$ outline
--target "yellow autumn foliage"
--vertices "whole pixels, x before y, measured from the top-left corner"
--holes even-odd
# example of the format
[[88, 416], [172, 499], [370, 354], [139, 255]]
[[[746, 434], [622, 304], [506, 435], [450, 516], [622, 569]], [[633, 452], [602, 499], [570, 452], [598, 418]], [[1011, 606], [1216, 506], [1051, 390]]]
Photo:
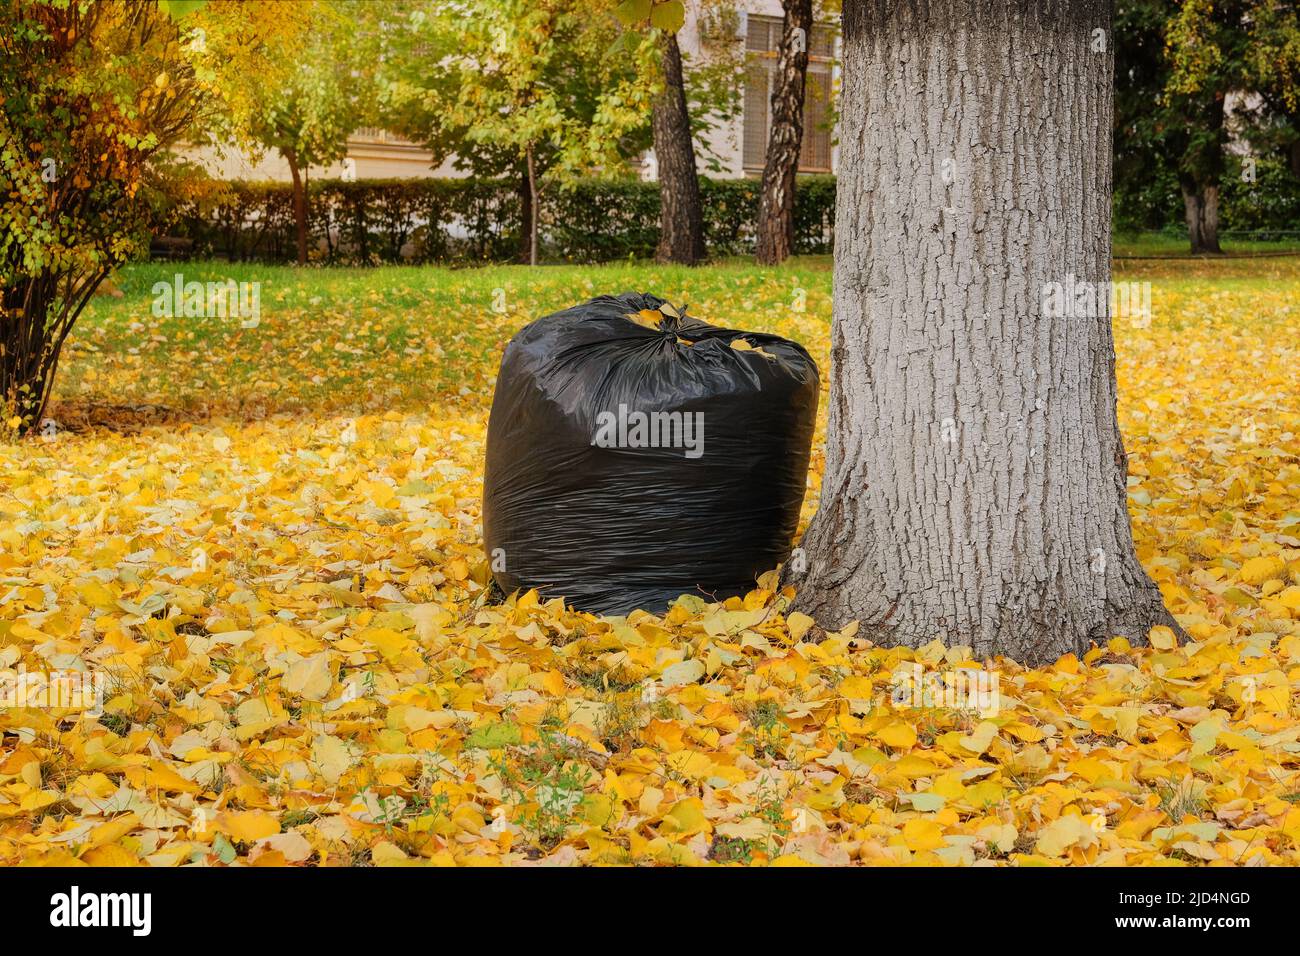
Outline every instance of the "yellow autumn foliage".
[[[15, 706], [0, 710], [0, 864], [488, 865], [540, 859], [591, 864], [1300, 865], [1300, 396], [1295, 281], [1218, 283], [1195, 275], [1156, 285], [1150, 326], [1116, 324], [1121, 420], [1130, 457], [1130, 500], [1138, 552], [1191, 639], [1158, 629], [1144, 649], [1119, 638], [1036, 670], [933, 643], [917, 650], [875, 647], [853, 628], [826, 634], [765, 576], [751, 594], [716, 605], [688, 597], [662, 615], [593, 618], [532, 592], [489, 602], [479, 514], [486, 415], [500, 344], [530, 317], [581, 292], [570, 274], [518, 281], [510, 313], [442, 309], [487, 344], [451, 355], [454, 327], [406, 345], [418, 403], [389, 397], [391, 362], [382, 352], [368, 360], [390, 409], [348, 410], [343, 399], [367, 394], [355, 323], [400, 344], [403, 340], [374, 303], [273, 306], [257, 332], [232, 333], [220, 361], [203, 345], [189, 370], [147, 343], [178, 332], [151, 325], [146, 299], [122, 306], [140, 327], [137, 354], [97, 346], [123, 329], [92, 323], [71, 352], [61, 414], [72, 416], [96, 395], [189, 407], [197, 377], [209, 383], [210, 413], [112, 422], [0, 447], [0, 669], [102, 678], [102, 708]], [[825, 365], [829, 348], [829, 274], [806, 273], [807, 311], [772, 306], [789, 297], [790, 276], [723, 269], [633, 277], [707, 319], [797, 338]], [[948, 683], [976, 674], [998, 681], [996, 708], [897, 703], [895, 675], [913, 666]], [[814, 511], [822, 457], [819, 437], [804, 520]], [[268, 415], [239, 411], [255, 396], [271, 396]]]

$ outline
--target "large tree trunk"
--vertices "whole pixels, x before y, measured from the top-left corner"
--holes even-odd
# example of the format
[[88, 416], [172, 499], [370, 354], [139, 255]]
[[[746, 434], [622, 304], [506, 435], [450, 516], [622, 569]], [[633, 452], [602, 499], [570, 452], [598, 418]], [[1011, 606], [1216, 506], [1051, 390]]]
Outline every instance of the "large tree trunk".
[[799, 607], [830, 629], [858, 619], [866, 635], [883, 643], [919, 646], [934, 639], [1030, 663], [1047, 662], [1118, 634], [1141, 644], [1153, 623], [1173, 623], [1135, 554], [1126, 505], [1127, 462], [1117, 424], [1113, 342], [1106, 295], [1097, 314], [1057, 317], [1044, 298], [1052, 285], [1110, 281], [1112, 54], [1092, 52], [1093, 30], [1110, 31], [1110, 0], [845, 0], [841, 156], [836, 228], [830, 412], [821, 505], [804, 539], [804, 562], [791, 562]]
[[1217, 184], [1194, 183], [1189, 180], [1185, 180], [1180, 184], [1185, 206], [1185, 217], [1189, 233], [1191, 251], [1195, 254], [1218, 254], [1222, 252], [1218, 236], [1219, 214], [1219, 188]]
[[663, 40], [662, 55], [664, 89], [654, 102], [652, 114], [653, 142], [657, 160], [661, 195], [661, 234], [656, 253], [657, 261], [693, 265], [702, 261], [706, 254], [700, 193], [684, 85], [681, 55], [676, 36], [669, 33]]
[[307, 217], [307, 199], [305, 187], [295, 151], [287, 149], [283, 151], [289, 166], [292, 180], [293, 206], [295, 225], [297, 253], [297, 264], [306, 266], [308, 259]]
[[808, 45], [812, 27], [812, 0], [784, 0], [784, 22], [771, 102], [772, 120], [761, 187], [755, 259], [762, 265], [778, 265], [792, 254], [794, 242], [794, 192], [803, 134], [803, 114], [805, 98]]

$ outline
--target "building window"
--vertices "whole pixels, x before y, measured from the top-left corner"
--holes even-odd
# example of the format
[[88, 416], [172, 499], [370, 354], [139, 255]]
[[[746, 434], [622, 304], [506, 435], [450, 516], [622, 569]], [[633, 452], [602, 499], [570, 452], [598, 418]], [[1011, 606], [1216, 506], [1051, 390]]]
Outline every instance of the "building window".
[[[744, 94], [743, 141], [743, 162], [747, 171], [761, 171], [765, 164], [767, 143], [771, 124], [771, 95], [782, 29], [782, 18], [749, 14], [747, 18], [746, 43], [747, 58]], [[834, 47], [834, 28], [827, 24], [814, 24], [810, 36], [803, 122], [804, 126], [799, 165], [800, 172], [831, 172], [831, 130], [828, 122]]]
[[384, 144], [400, 146], [419, 146], [410, 140], [379, 127], [358, 127], [348, 137], [349, 143]]

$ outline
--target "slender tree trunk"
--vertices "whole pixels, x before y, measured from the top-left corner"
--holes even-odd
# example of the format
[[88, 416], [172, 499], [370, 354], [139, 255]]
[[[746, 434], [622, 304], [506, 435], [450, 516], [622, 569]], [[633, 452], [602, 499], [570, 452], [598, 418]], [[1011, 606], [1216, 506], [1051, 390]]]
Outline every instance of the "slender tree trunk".
[[[38, 427], [48, 408], [62, 348], [74, 324], [92, 295], [107, 276], [107, 267], [80, 275], [48, 271], [22, 278], [0, 291], [0, 436], [10, 433], [25, 434]], [[13, 418], [19, 419], [15, 428], [9, 424]]]
[[297, 261], [300, 266], [308, 263], [307, 214], [307, 199], [305, 186], [295, 151], [287, 148], [284, 153], [290, 168], [292, 182], [297, 251]]
[[761, 188], [755, 259], [762, 265], [778, 265], [792, 254], [794, 242], [794, 199], [796, 178], [802, 142], [808, 47], [812, 26], [812, 0], [784, 0], [784, 22], [771, 102], [772, 121]]
[[529, 233], [529, 264], [535, 267], [538, 263], [538, 246], [540, 206], [534, 153], [531, 146], [527, 152], [527, 173], [530, 202]]
[[1153, 623], [1173, 623], [1134, 550], [1126, 503], [1127, 462], [1117, 423], [1113, 344], [1107, 294], [1098, 309], [1049, 297], [1049, 292], [1110, 279], [1112, 43], [1093, 53], [1094, 30], [1110, 31], [1110, 0], [844, 0], [841, 161], [837, 202], [830, 410], [821, 505], [786, 576], [798, 586], [797, 607], [831, 629], [859, 619], [864, 634], [883, 643], [920, 646], [934, 639], [1037, 665], [1119, 634], [1141, 644]]
[[676, 36], [669, 33], [663, 41], [662, 64], [665, 87], [653, 105], [652, 127], [661, 191], [661, 235], [656, 254], [657, 261], [691, 265], [696, 265], [706, 257], [701, 200], [684, 85], [681, 55]]
[[518, 195], [521, 213], [520, 230], [520, 239], [516, 257], [516, 261], [521, 264], [527, 264], [531, 261], [532, 227], [534, 215], [532, 189], [526, 165], [519, 177]]
[[1219, 188], [1217, 184], [1194, 183], [1190, 181], [1183, 181], [1181, 187], [1185, 208], [1185, 217], [1189, 233], [1191, 251], [1195, 254], [1218, 254], [1222, 252], [1218, 236], [1219, 214]]

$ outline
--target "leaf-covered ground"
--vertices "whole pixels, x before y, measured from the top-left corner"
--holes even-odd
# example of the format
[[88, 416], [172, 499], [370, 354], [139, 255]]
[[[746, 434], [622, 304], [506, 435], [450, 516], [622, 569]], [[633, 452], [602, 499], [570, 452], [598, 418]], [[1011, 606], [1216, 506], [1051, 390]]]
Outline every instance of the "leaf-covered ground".
[[[720, 606], [687, 598], [663, 617], [592, 618], [526, 593], [501, 606], [486, 601], [479, 507], [486, 415], [501, 344], [529, 318], [601, 291], [653, 290], [712, 321], [792, 335], [827, 363], [830, 273], [817, 261], [770, 273], [730, 264], [692, 272], [648, 268], [319, 271], [209, 266], [136, 266], [117, 278], [121, 298], [99, 297], [66, 354], [56, 434], [0, 448], [0, 669], [101, 675], [107, 683], [102, 715], [35, 707], [0, 709], [0, 863], [337, 865], [591, 863], [1300, 865], [1300, 404], [1300, 272], [1294, 259], [1246, 263], [1131, 263], [1125, 277], [1153, 282], [1154, 321], [1117, 324], [1122, 423], [1131, 458], [1130, 500], [1139, 552], [1194, 642], [1134, 650], [1121, 640], [1034, 671], [1007, 661], [972, 662], [962, 649], [884, 650], [785, 614], [786, 596], [764, 588]], [[262, 280], [261, 323], [152, 317], [150, 286], [180, 270], [187, 277]], [[987, 666], [1001, 681], [997, 713], [893, 705], [890, 676], [914, 661], [930, 671]], [[815, 509], [821, 454], [817, 452], [805, 514]]]

